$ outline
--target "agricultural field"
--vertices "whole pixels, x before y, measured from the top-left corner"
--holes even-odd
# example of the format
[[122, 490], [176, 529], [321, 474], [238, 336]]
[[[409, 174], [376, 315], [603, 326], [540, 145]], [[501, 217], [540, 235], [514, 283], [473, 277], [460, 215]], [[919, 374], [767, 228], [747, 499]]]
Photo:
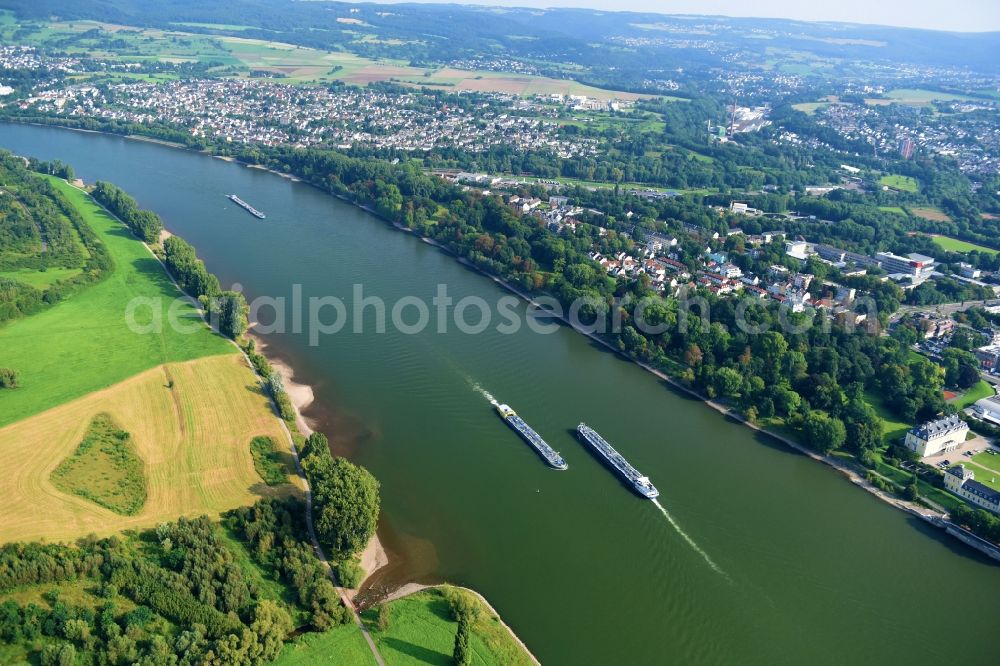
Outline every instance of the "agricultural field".
[[866, 99], [865, 102], [870, 105], [888, 105], [894, 103], [898, 103], [909, 106], [931, 107], [933, 101], [965, 101], [973, 99], [963, 95], [939, 92], [925, 89], [900, 88], [891, 90], [885, 94], [885, 98], [876, 98]]
[[[227, 76], [248, 77], [251, 72], [266, 73], [288, 83], [321, 84], [338, 80], [357, 85], [390, 80], [409, 85], [487, 92], [506, 92], [519, 95], [544, 94], [586, 95], [600, 99], [637, 99], [646, 95], [600, 89], [571, 80], [487, 71], [413, 67], [404, 61], [371, 59], [340, 51], [326, 51], [283, 43], [219, 33], [244, 31], [246, 26], [202, 23], [190, 25], [202, 29], [217, 29], [221, 32], [209, 34], [135, 27], [81, 20], [77, 21], [32, 24], [30, 32], [19, 37], [19, 42], [45, 47], [59, 46], [61, 51], [130, 62], [155, 61], [173, 63], [199, 62], [216, 64], [215, 73]], [[7, 11], [7, 22], [0, 21], [0, 39], [9, 43], [18, 27]], [[172, 73], [152, 75], [132, 74], [132, 78], [159, 80], [175, 78]], [[117, 79], [130, 77], [116, 74]]]
[[880, 211], [892, 213], [900, 215], [906, 216], [906, 212], [903, 208], [896, 206], [879, 206], [878, 208]]
[[800, 103], [792, 105], [793, 109], [800, 111], [808, 115], [814, 115], [817, 111], [830, 107], [830, 102], [809, 102], [807, 103]]
[[[572, 80], [498, 72], [461, 70], [450, 68], [445, 68], [434, 70], [422, 70], [410, 67], [396, 67], [410, 72], [393, 76], [391, 80], [417, 86], [440, 87], [483, 92], [505, 92], [522, 96], [555, 94], [570, 95], [584, 95], [600, 99], [617, 99], [633, 100], [649, 96], [640, 94], [605, 90], [582, 84]], [[338, 77], [350, 82], [359, 83], [369, 82], [357, 79], [360, 75], [367, 74], [366, 70], [349, 76]]]
[[[293, 492], [292, 484], [269, 488], [255, 471], [249, 443], [254, 436], [265, 435], [279, 443], [286, 458], [290, 457], [285, 433], [242, 355], [232, 354], [158, 366], [107, 388], [0, 429], [0, 466], [4, 469], [6, 481], [0, 488], [6, 518], [0, 523], [0, 542], [44, 539], [48, 541], [72, 540], [91, 533], [106, 535], [130, 528], [147, 527], [182, 516], [211, 515], [267, 497]], [[75, 452], [96, 414], [107, 413], [117, 426], [128, 432], [144, 467], [147, 484], [147, 500], [135, 515], [123, 516], [82, 497], [59, 491], [50, 477], [59, 464]]]
[[[388, 666], [416, 666], [422, 664], [451, 666], [457, 623], [453, 618], [449, 603], [440, 588], [433, 588], [395, 600], [389, 604], [389, 624], [384, 632], [377, 627], [377, 614], [371, 610], [364, 613], [363, 618]], [[531, 660], [498, 619], [483, 603], [476, 598], [474, 602], [479, 609], [477, 618], [472, 623], [471, 641], [472, 665], [477, 666], [500, 666], [531, 665]], [[471, 594], [463, 590], [452, 590], [460, 594]], [[317, 661], [296, 663], [321, 663]]]
[[[0, 347], [3, 366], [20, 370], [22, 387], [0, 394], [0, 427], [112, 385], [148, 369], [169, 362], [223, 354], [234, 355], [238, 352], [229, 341], [212, 331], [203, 323], [197, 310], [177, 289], [154, 256], [115, 219], [82, 191], [54, 177], [51, 182], [76, 206], [111, 254], [116, 266], [107, 278], [50, 308], [0, 328]], [[154, 311], [164, 322], [159, 332], [135, 333], [128, 327], [126, 317], [132, 299], [154, 299], [137, 302], [148, 304], [134, 309], [136, 323], [144, 326], [153, 322]], [[171, 307], [177, 320], [189, 328], [190, 332], [184, 333], [167, 324]]]
[[915, 193], [919, 191], [919, 184], [914, 178], [906, 176], [891, 174], [881, 176], [879, 183], [892, 189], [909, 193]]
[[78, 448], [54, 470], [51, 477], [53, 484], [62, 492], [78, 495], [122, 515], [133, 515], [139, 512], [146, 500], [146, 484], [143, 460], [137, 455], [130, 433], [119, 428], [108, 414], [100, 413], [93, 419]]
[[946, 250], [954, 252], [965, 252], [978, 251], [983, 253], [996, 254], [1000, 251], [958, 239], [939, 235], [932, 235], [933, 242]]
[[924, 207], [913, 207], [909, 208], [909, 212], [913, 215], [932, 221], [937, 221], [946, 222], [951, 221], [951, 218], [941, 210], [935, 207], [926, 206]]

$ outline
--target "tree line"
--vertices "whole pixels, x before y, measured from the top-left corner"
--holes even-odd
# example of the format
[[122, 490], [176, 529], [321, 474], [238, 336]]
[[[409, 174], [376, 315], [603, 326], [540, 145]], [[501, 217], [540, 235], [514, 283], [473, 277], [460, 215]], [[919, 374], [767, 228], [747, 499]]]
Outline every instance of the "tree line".
[[97, 181], [91, 192], [93, 197], [127, 225], [135, 235], [147, 243], [157, 242], [163, 229], [163, 225], [158, 215], [151, 211], [140, 209], [134, 199], [115, 185], [104, 181]]
[[[321, 631], [353, 620], [308, 543], [302, 501], [290, 498], [283, 500], [270, 499], [224, 514], [222, 526], [206, 518], [183, 519], [124, 537], [83, 538], [74, 545], [17, 543], [0, 547], [0, 599], [0, 641], [18, 647], [39, 663], [166, 664], [258, 665], [275, 660], [293, 631]], [[13, 590], [55, 584], [54, 589], [44, 595], [45, 604], [18, 602], [9, 596]], [[63, 597], [58, 584], [85, 580], [92, 600]], [[228, 542], [234, 537], [250, 557], [248, 564]], [[278, 586], [279, 593], [258, 583], [262, 576]]]

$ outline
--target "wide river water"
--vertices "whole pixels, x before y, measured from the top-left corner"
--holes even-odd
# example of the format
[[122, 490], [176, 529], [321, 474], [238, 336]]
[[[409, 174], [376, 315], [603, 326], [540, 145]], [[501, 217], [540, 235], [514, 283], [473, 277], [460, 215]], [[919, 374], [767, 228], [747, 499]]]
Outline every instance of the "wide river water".
[[[306, 332], [269, 335], [271, 348], [294, 366], [297, 378], [314, 386], [317, 401], [310, 413], [339, 451], [372, 470], [382, 483], [384, 538], [395, 559], [384, 584], [410, 579], [450, 581], [479, 589], [545, 664], [1000, 664], [1000, 567], [923, 523], [859, 490], [836, 472], [720, 416], [570, 330], [501, 334], [494, 325], [478, 335], [429, 328], [421, 333], [376, 332], [371, 308], [363, 335], [351, 332], [353, 324], [311, 346]], [[143, 142], [50, 128], [0, 125], [0, 145], [17, 153], [67, 161], [87, 181], [111, 180], [163, 217], [168, 229], [187, 238], [226, 287], [239, 282], [248, 296], [290, 296], [296, 283], [305, 297], [332, 295], [345, 299], [350, 313], [353, 284], [391, 304], [408, 295], [429, 301], [443, 284], [454, 299], [476, 295], [493, 304], [508, 292], [431, 246], [307, 185], [210, 157]], [[662, 508], [633, 494], [574, 439], [571, 430], [585, 419], [660, 487]], [[494, 413], [477, 385], [515, 409], [567, 458], [569, 471], [551, 471]], [[259, 221], [227, 200], [225, 194], [235, 192], [268, 215]]]

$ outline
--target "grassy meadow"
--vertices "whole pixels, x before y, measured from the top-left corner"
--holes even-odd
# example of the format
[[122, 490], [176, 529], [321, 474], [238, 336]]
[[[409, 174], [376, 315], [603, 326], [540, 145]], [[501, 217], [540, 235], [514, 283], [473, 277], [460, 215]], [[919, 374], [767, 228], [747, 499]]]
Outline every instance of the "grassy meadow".
[[130, 433], [119, 428], [107, 413], [101, 413], [94, 417], [79, 447], [54, 470], [51, 476], [52, 483], [61, 491], [83, 497], [122, 515], [133, 515], [141, 509], [146, 499], [146, 483], [143, 461], [137, 454]]
[[882, 421], [882, 434], [884, 443], [888, 445], [903, 438], [912, 425], [899, 421], [897, 417], [885, 406], [880, 396], [870, 391], [866, 391], [865, 395], [869, 404], [874, 408], [877, 414]]
[[[114, 269], [107, 278], [48, 309], [0, 328], [0, 366], [15, 368], [21, 372], [21, 388], [0, 393], [0, 427], [104, 388], [163, 363], [238, 352], [225, 338], [212, 332], [201, 320], [196, 308], [187, 301], [177, 301], [181, 295], [154, 256], [120, 223], [83, 192], [60, 180], [52, 179], [53, 184], [75, 205], [108, 249], [115, 263]], [[154, 299], [157, 307], [144, 306], [135, 309], [135, 321], [140, 324], [150, 324], [155, 310], [162, 318], [161, 332], [138, 334], [128, 328], [125, 313], [134, 298]], [[168, 310], [172, 305], [178, 321], [190, 327], [191, 333], [182, 333], [167, 324]]]
[[[91, 533], [106, 535], [130, 528], [147, 527], [182, 516], [211, 515], [270, 496], [292, 492], [292, 485], [268, 487], [257, 473], [248, 442], [259, 434], [272, 437], [285, 457], [290, 457], [285, 433], [242, 355], [232, 354], [158, 366], [104, 389], [0, 429], [0, 466], [5, 472], [5, 482], [0, 485], [0, 502], [6, 508], [0, 526], [0, 543], [44, 539], [48, 541], [71, 540]], [[60, 491], [53, 482], [52, 472], [78, 449], [96, 415], [106, 412], [117, 426], [129, 433], [146, 478], [147, 499], [134, 515], [124, 516], [83, 497]]]
[[[356, 624], [338, 626], [321, 634], [313, 633], [305, 634], [286, 645], [283, 651], [274, 663], [275, 666], [323, 666], [336, 664], [338, 666], [375, 666], [376, 662], [362, 634]], [[393, 664], [387, 660], [387, 664]]]

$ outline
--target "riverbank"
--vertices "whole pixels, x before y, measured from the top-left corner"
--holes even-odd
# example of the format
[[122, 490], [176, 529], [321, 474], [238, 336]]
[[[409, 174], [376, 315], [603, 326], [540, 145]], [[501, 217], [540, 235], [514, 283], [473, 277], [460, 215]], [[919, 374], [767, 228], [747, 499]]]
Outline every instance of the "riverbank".
[[[296, 379], [294, 370], [290, 364], [275, 354], [266, 340], [260, 335], [252, 333], [252, 324], [246, 336], [254, 341], [256, 350], [265, 356], [272, 367], [281, 376], [285, 391], [288, 395], [295, 413], [296, 427], [303, 436], [307, 437], [315, 431], [316, 423], [305, 416], [304, 411], [316, 400], [311, 386]], [[388, 554], [376, 531], [358, 558], [364, 574], [357, 588], [347, 590], [352, 598], [356, 597], [359, 591], [375, 572], [389, 564]]]
[[[386, 219], [367, 206], [355, 203], [355, 205], [389, 223], [397, 229], [411, 234], [455, 258], [461, 264], [487, 278], [539, 309], [547, 312], [575, 330], [614, 354], [635, 364], [664, 382], [674, 389], [698, 400], [719, 413], [755, 431], [782, 443], [792, 449], [837, 470], [852, 483], [892, 506], [915, 516], [936, 527], [944, 529], [950, 524], [945, 513], [934, 511], [920, 504], [899, 498], [875, 486], [848, 464], [829, 455], [823, 455], [782, 433], [750, 421], [738, 411], [724, 404], [703, 395], [693, 388], [662, 371], [618, 349], [605, 339], [559, 313], [546, 309], [536, 301], [535, 297], [507, 280], [486, 271], [434, 239], [422, 236], [401, 224]], [[966, 544], [996, 559], [993, 552], [967, 540], [961, 539]], [[338, 195], [341, 199], [350, 202], [348, 198]], [[945, 530], [954, 537], [952, 531]]]
[[[786, 433], [755, 423], [750, 423], [740, 414], [726, 405], [707, 398], [683, 382], [679, 381], [665, 372], [624, 354], [613, 345], [600, 337], [579, 327], [574, 327], [577, 332], [583, 333], [606, 349], [629, 360], [650, 372], [675, 389], [706, 403], [718, 412], [778, 441], [795, 450], [836, 469], [855, 485], [863, 488], [880, 499], [900, 509], [917, 516], [935, 525], [947, 516], [942, 512], [936, 512], [894, 496], [874, 486], [864, 476], [865, 472], [837, 457], [824, 456], [801, 444]], [[408, 232], [451, 255], [464, 265], [493, 280], [502, 287], [537, 306], [532, 296], [504, 279], [488, 273], [433, 239], [424, 237], [399, 223], [385, 218], [370, 206], [353, 200], [345, 195], [331, 192], [290, 174], [275, 170], [260, 164], [246, 164], [247, 167], [267, 171], [284, 178], [303, 182], [312, 185], [325, 194], [330, 194], [393, 225], [396, 229]], [[229, 156], [213, 155], [217, 158], [232, 162], [237, 160]], [[187, 150], [212, 155], [209, 151]], [[127, 138], [136, 138], [132, 135], [123, 135]]]

